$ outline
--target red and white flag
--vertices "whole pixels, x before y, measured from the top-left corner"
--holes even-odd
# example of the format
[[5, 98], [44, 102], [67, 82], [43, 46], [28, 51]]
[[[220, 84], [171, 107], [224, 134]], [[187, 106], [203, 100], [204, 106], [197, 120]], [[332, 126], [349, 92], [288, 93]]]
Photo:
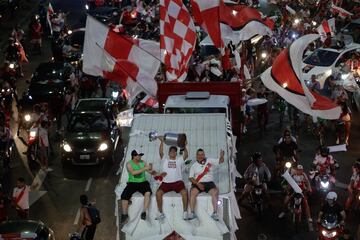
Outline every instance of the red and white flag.
[[331, 12], [334, 14], [338, 14], [339, 17], [344, 18], [351, 17], [353, 14], [344, 9], [333, 4], [332, 5], [330, 11]]
[[261, 80], [267, 88], [277, 93], [288, 102], [303, 112], [312, 116], [319, 117], [323, 119], [339, 119], [341, 112], [341, 108], [328, 98], [310, 90], [305, 83], [302, 72], [302, 56], [305, 49], [307, 48], [308, 44], [316, 40], [320, 36], [317, 34], [309, 34], [300, 38], [291, 44], [289, 48], [284, 49], [277, 57], [274, 61], [273, 65], [261, 75]]
[[219, 0], [191, 0], [192, 14], [195, 20], [196, 24], [200, 26], [208, 33], [211, 40], [214, 46], [218, 48], [222, 48], [223, 46], [222, 38], [221, 37], [219, 9]]
[[206, 30], [210, 37], [214, 46], [220, 48], [223, 40], [226, 43], [231, 41], [235, 44], [249, 39], [256, 35], [272, 35], [272, 30], [274, 27], [274, 21], [268, 17], [264, 17], [257, 9], [243, 5], [225, 4], [229, 3], [222, 0], [213, 0], [209, 1], [199, 0], [192, 0], [193, 15], [198, 24]]
[[157, 84], [154, 78], [158, 71], [160, 64], [159, 58], [160, 54], [159, 44], [153, 41], [139, 39], [135, 39], [117, 34], [101, 23], [89, 15], [87, 19], [84, 44], [83, 67], [83, 71], [90, 75], [103, 77], [119, 83], [125, 88], [129, 96], [130, 102], [135, 96], [141, 92], [145, 92], [155, 97], [157, 93]]
[[50, 2], [49, 3], [47, 10], [47, 16], [46, 14], [48, 24], [49, 26], [50, 32], [52, 36], [53, 32], [51, 20], [51, 15], [54, 14], [54, 10]]
[[166, 66], [166, 75], [168, 81], [176, 81], [180, 82], [184, 81], [187, 75], [188, 63], [191, 57], [196, 41], [196, 32], [194, 23], [187, 9], [182, 0], [160, 0], [160, 37], [161, 59]]
[[155, 108], [159, 108], [159, 104], [158, 100], [155, 99], [149, 95], [146, 95], [140, 102], [150, 107]]
[[327, 33], [329, 33], [332, 35], [330, 36], [335, 36], [336, 29], [335, 26], [335, 18], [332, 18], [328, 20], [324, 20], [321, 24], [317, 29], [317, 30], [320, 35], [321, 39], [323, 42], [325, 41], [327, 37]]
[[256, 35], [272, 35], [272, 30], [274, 27], [274, 21], [268, 17], [263, 16], [257, 9], [253, 8], [243, 5], [229, 5], [224, 3], [223, 0], [220, 0], [220, 25], [222, 38], [232, 40], [233, 43], [236, 44], [242, 41], [248, 40]]

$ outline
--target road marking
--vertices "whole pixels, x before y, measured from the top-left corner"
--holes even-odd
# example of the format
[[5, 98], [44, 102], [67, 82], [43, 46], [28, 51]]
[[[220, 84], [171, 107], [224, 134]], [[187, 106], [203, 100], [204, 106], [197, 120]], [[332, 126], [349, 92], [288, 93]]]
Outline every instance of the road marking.
[[32, 186], [34, 190], [40, 190], [41, 187], [47, 175], [47, 171], [45, 171], [41, 169], [40, 169], [37, 174], [33, 180], [32, 185], [30, 186]]
[[79, 221], [80, 217], [80, 207], [77, 211], [74, 222], [74, 225], [77, 225]]
[[88, 192], [90, 188], [93, 178], [89, 178], [86, 185], [85, 190], [85, 192]]

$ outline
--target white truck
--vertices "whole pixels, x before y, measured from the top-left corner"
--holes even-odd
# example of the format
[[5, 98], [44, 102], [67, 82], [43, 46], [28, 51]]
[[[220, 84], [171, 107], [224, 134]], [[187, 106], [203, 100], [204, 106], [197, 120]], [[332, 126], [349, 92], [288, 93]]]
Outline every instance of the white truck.
[[[184, 114], [175, 114], [140, 114], [135, 116], [131, 127], [129, 141], [119, 171], [120, 177], [119, 182], [115, 190], [116, 194], [116, 204], [117, 226], [118, 230], [117, 239], [140, 240], [182, 239], [191, 240], [207, 240], [236, 239], [235, 232], [237, 228], [236, 219], [240, 218], [240, 213], [234, 193], [235, 187], [236, 168], [234, 162], [236, 150], [231, 132], [227, 128], [229, 122], [224, 113]], [[180, 194], [172, 192], [165, 194], [163, 198], [163, 207], [166, 218], [164, 222], [160, 222], [155, 219], [158, 214], [155, 193], [159, 184], [152, 176], [147, 175], [153, 193], [146, 221], [141, 220], [140, 216], [143, 208], [143, 196], [139, 193], [135, 193], [132, 197], [129, 209], [129, 220], [124, 226], [120, 225], [121, 208], [120, 199], [121, 194], [127, 183], [128, 175], [126, 164], [131, 158], [131, 150], [136, 149], [144, 154], [143, 159], [152, 164], [155, 170], [161, 171], [161, 161], [159, 155], [159, 141], [150, 142], [148, 134], [155, 129], [161, 134], [166, 132], [179, 133], [185, 133], [187, 137], [189, 153], [189, 158], [193, 161], [183, 169], [183, 179], [188, 191], [191, 185], [188, 179], [190, 166], [195, 160], [196, 149], [202, 148], [208, 157], [218, 157], [220, 149], [225, 150], [225, 161], [214, 170], [214, 181], [219, 189], [219, 211], [220, 221], [216, 222], [210, 216], [213, 211], [210, 194], [200, 194], [197, 198], [196, 212], [200, 220], [196, 222], [182, 220], [182, 203]], [[168, 152], [168, 145], [163, 151]]]

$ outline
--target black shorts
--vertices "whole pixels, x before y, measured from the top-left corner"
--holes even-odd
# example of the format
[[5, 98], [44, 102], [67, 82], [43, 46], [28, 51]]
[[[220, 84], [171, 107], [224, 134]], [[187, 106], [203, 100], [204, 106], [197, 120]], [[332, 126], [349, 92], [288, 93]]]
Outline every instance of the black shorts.
[[121, 195], [121, 199], [124, 200], [130, 200], [132, 196], [135, 192], [139, 192], [143, 195], [145, 195], [146, 192], [150, 192], [150, 194], [152, 193], [149, 182], [147, 181], [139, 183], [128, 182], [127, 185], [123, 191]]
[[200, 190], [198, 187], [198, 186], [192, 184], [192, 187], [190, 188], [194, 188], [198, 189], [199, 192], [204, 192], [208, 193], [211, 189], [216, 188], [216, 186], [214, 182], [202, 182], [200, 183], [204, 185], [204, 191]]

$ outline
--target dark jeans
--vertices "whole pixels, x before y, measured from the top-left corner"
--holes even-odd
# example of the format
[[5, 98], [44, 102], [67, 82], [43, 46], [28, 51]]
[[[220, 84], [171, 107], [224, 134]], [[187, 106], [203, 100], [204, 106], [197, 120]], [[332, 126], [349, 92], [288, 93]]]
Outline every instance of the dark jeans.
[[96, 230], [96, 225], [89, 225], [91, 226], [87, 226], [83, 229], [81, 237], [82, 240], [93, 240], [94, 238], [94, 237]]

